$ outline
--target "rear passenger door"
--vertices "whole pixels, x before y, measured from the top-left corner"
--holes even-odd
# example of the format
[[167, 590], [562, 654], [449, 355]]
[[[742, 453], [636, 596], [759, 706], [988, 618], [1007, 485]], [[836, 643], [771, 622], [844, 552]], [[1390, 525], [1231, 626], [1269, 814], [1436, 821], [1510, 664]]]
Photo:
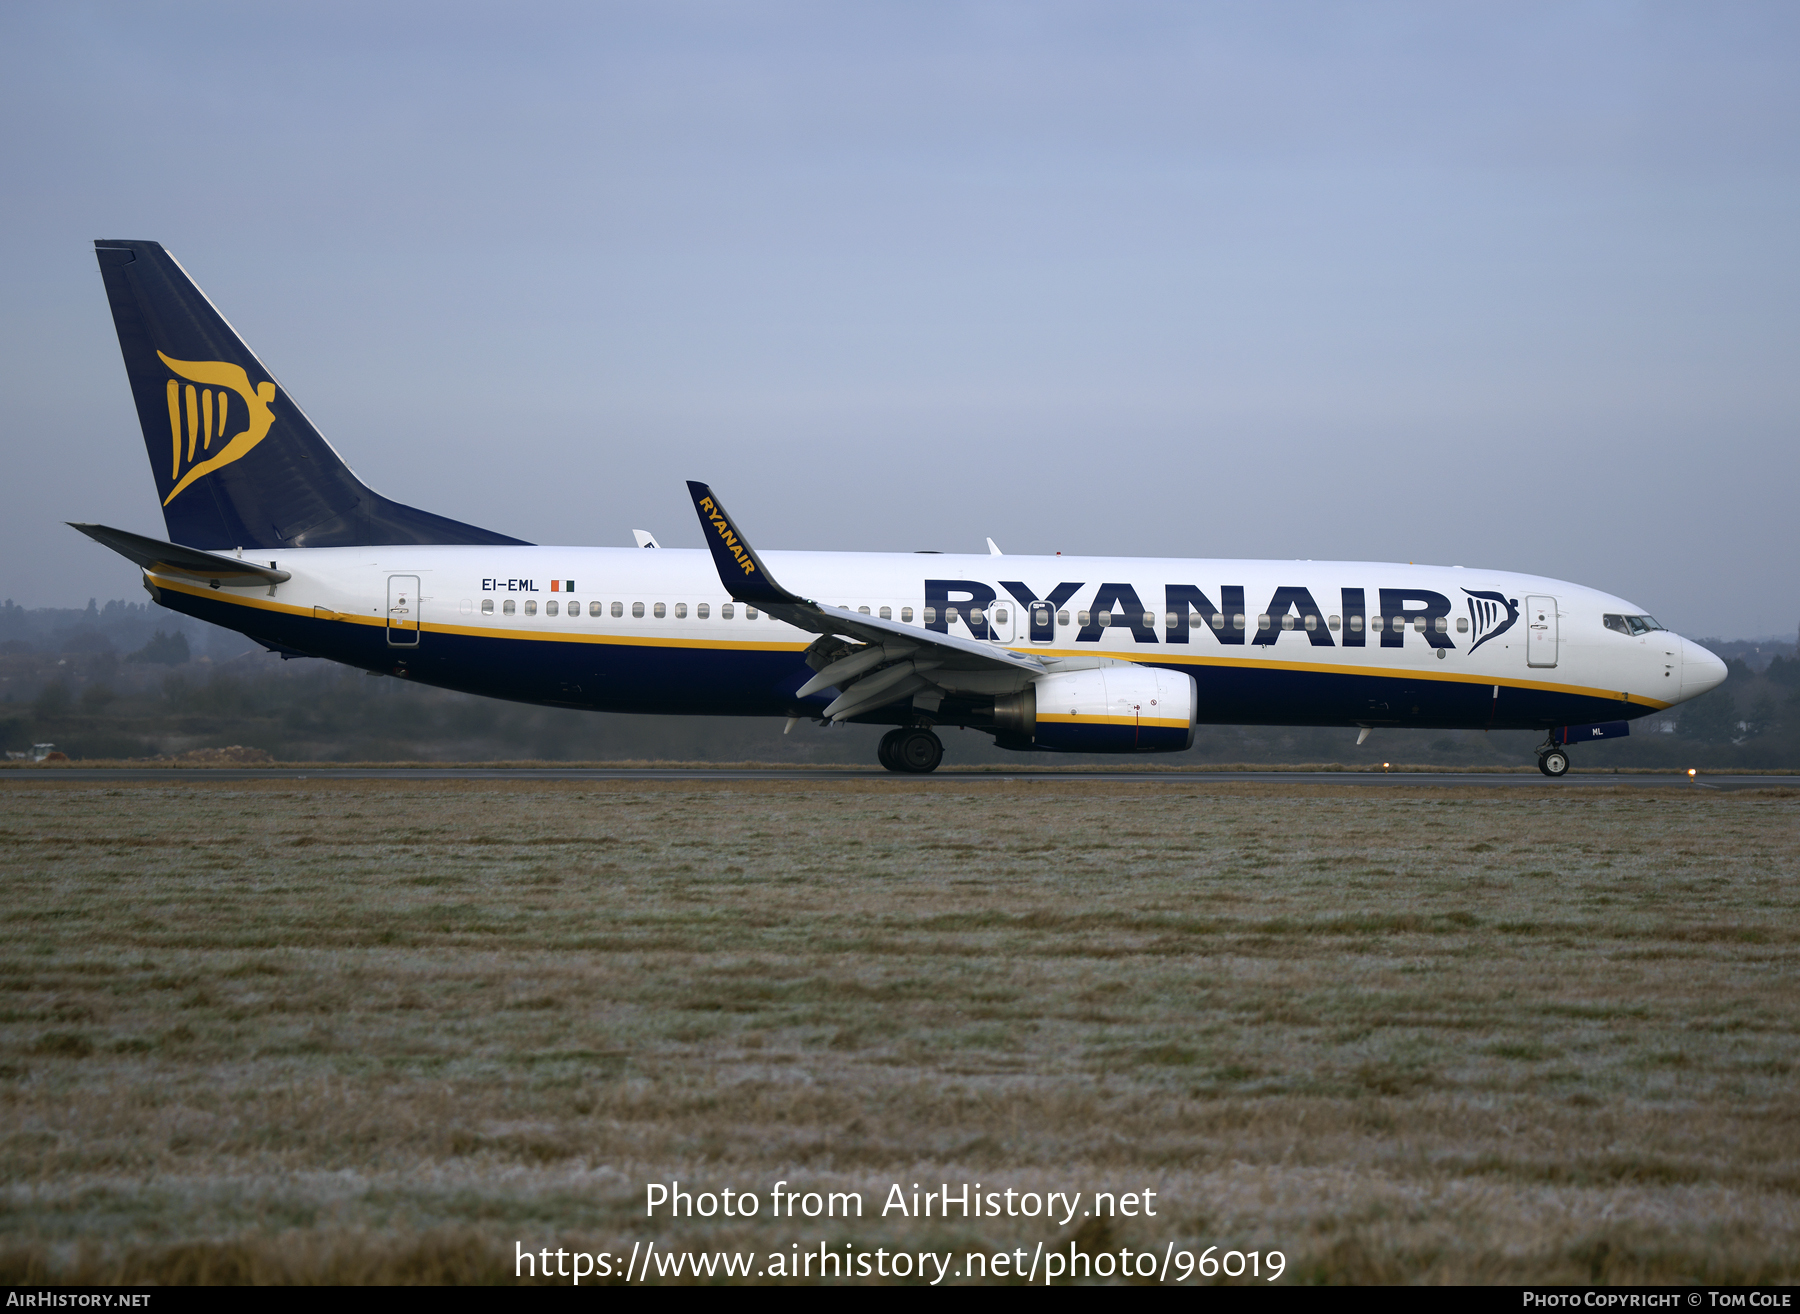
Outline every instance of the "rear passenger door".
[[389, 578], [387, 616], [387, 639], [389, 647], [414, 647], [418, 645], [420, 630], [419, 576], [396, 575]]

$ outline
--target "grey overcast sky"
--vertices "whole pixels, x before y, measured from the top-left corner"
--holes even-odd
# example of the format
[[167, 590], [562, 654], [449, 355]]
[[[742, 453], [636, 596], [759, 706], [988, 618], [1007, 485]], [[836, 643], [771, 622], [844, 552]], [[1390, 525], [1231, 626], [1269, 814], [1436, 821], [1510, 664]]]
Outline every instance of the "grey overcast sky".
[[170, 248], [363, 478], [390, 496], [538, 542], [628, 545], [637, 526], [675, 547], [701, 544], [682, 480], [710, 480], [762, 546], [811, 548], [1041, 552], [1414, 560], [1534, 571], [1617, 591], [1690, 635], [1792, 635], [1799, 617], [1800, 7], [1790, 3], [1052, 3], [416, 5], [12, 3], [0, 8], [0, 438], [6, 466], [0, 592], [33, 607], [141, 595], [134, 569], [60, 523], [90, 519], [162, 536], [162, 522], [90, 242], [150, 237]]

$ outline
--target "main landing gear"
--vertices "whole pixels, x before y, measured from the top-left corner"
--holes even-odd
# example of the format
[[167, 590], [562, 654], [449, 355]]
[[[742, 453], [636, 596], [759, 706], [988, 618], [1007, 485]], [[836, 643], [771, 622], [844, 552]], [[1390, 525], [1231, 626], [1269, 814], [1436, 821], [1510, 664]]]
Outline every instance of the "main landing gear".
[[884, 734], [878, 745], [878, 758], [882, 766], [893, 772], [922, 774], [934, 771], [943, 759], [943, 744], [930, 729], [913, 727], [892, 730]]
[[1561, 778], [1570, 770], [1570, 760], [1567, 751], [1548, 742], [1539, 748], [1537, 759], [1538, 769], [1549, 778]]

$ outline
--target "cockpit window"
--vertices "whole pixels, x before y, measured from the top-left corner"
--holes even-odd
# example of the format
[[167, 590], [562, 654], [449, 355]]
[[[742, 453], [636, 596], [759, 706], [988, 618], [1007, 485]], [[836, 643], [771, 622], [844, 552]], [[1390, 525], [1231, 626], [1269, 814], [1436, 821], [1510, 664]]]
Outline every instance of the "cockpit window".
[[1603, 619], [1604, 627], [1629, 636], [1635, 636], [1664, 629], [1653, 617], [1646, 615], [1634, 615], [1604, 614]]

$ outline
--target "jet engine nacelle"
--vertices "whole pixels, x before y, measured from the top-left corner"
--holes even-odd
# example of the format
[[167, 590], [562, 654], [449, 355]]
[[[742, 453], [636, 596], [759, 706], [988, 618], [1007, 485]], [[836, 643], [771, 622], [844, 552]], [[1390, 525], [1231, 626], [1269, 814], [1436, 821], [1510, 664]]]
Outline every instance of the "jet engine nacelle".
[[1000, 747], [1072, 752], [1111, 753], [1183, 751], [1193, 744], [1197, 714], [1197, 691], [1193, 677], [1183, 672], [1137, 665], [1120, 665], [1040, 676], [1022, 692], [995, 700], [995, 730]]

